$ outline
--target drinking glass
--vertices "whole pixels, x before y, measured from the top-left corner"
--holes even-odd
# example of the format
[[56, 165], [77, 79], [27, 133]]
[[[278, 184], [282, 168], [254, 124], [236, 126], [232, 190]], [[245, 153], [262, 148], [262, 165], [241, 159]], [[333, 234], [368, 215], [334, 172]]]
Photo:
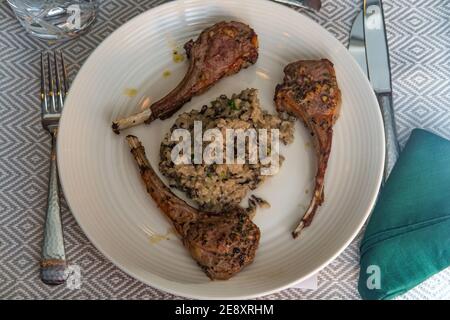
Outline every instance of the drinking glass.
[[20, 22], [30, 34], [39, 38], [47, 40], [64, 40], [76, 37], [88, 29], [95, 19], [98, 6], [99, 0], [7, 0], [14, 12]]

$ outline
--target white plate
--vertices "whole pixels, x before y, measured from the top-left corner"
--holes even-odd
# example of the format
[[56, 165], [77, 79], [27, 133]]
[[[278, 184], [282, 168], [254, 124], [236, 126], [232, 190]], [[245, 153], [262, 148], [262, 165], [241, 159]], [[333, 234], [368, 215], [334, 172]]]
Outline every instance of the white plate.
[[[344, 250], [360, 229], [373, 206], [381, 179], [384, 155], [384, 137], [381, 117], [375, 97], [368, 82], [345, 48], [327, 32], [310, 19], [284, 6], [261, 0], [186, 0], [167, 3], [140, 15], [118, 29], [97, 48], [79, 72], [71, 88], [62, 117], [58, 145], [59, 171], [64, 192], [74, 216], [88, 237], [102, 253], [128, 274], [150, 285], [174, 294], [196, 298], [249, 298], [267, 294], [286, 288], [317, 272]], [[272, 204], [271, 209], [259, 209], [255, 221], [263, 233], [254, 263], [229, 281], [210, 281], [190, 257], [174, 234], [169, 233], [170, 240], [155, 241], [154, 235], [164, 235], [172, 228], [143, 187], [137, 169], [122, 135], [114, 135], [110, 127], [112, 120], [136, 112], [138, 99], [148, 96], [153, 102], [172, 89], [185, 73], [187, 63], [175, 64], [172, 60], [172, 50], [198, 34], [206, 27], [222, 20], [236, 20], [248, 23], [259, 35], [260, 57], [256, 65], [224, 80], [182, 108], [181, 112], [200, 107], [223, 93], [230, 94], [248, 87], [259, 88], [262, 106], [274, 113], [273, 97], [275, 85], [282, 81], [284, 65], [296, 60], [326, 58], [334, 62], [343, 97], [342, 114], [336, 125], [332, 152], [326, 177], [325, 200], [312, 225], [295, 241], [290, 234], [310, 199], [316, 159], [310, 144], [310, 136], [301, 123], [297, 123], [294, 145], [281, 149], [286, 158], [280, 172], [255, 191]], [[157, 169], [160, 142], [174, 121], [174, 117], [165, 121], [159, 121], [127, 131], [142, 139], [152, 164]], [[135, 88], [139, 92], [133, 99], [124, 95], [125, 88]], [[162, 77], [165, 70], [171, 70], [171, 77]]]

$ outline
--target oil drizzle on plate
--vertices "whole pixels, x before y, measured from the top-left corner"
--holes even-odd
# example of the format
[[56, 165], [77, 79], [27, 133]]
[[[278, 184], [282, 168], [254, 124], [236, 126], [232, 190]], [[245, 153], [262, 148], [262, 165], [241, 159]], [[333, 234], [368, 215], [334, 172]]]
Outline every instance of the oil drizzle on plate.
[[131, 98], [136, 96], [138, 92], [138, 90], [134, 88], [125, 88], [123, 94], [124, 92], [124, 95]]
[[170, 236], [171, 234], [175, 234], [175, 230], [173, 228], [169, 228], [166, 233], [167, 234], [161, 235], [163, 234], [158, 234], [156, 233], [149, 236], [149, 241], [151, 245], [154, 245], [159, 243], [162, 241], [167, 240], [171, 240]]
[[170, 240], [169, 235], [168, 233], [164, 235], [158, 234], [154, 234], [150, 236], [149, 237], [149, 241], [151, 245], [155, 245], [164, 240]]
[[184, 61], [185, 60], [185, 56], [182, 53], [181, 54], [179, 49], [174, 49], [172, 54], [172, 58], [175, 63], [180, 63]]

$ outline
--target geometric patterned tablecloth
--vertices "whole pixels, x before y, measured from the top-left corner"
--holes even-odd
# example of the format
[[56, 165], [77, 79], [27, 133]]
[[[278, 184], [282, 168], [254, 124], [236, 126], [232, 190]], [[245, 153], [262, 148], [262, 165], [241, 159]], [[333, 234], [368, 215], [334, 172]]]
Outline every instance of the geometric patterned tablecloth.
[[[39, 108], [39, 50], [60, 48], [64, 50], [72, 79], [85, 60], [104, 38], [125, 22], [142, 12], [166, 1], [156, 0], [104, 0], [101, 4], [97, 21], [89, 33], [75, 40], [60, 44], [47, 44], [30, 37], [19, 24], [5, 1], [0, 0], [0, 299], [174, 299], [179, 298], [145, 285], [123, 273], [97, 251], [82, 232], [64, 202], [62, 216], [67, 256], [71, 263], [79, 265], [82, 270], [82, 285], [80, 290], [70, 290], [64, 286], [48, 287], [39, 280], [39, 267], [47, 189], [50, 142], [48, 134], [41, 128]], [[384, 4], [391, 59], [397, 128], [401, 144], [405, 143], [411, 130], [416, 127], [425, 128], [450, 139], [450, 0], [385, 0]], [[358, 265], [359, 255], [358, 250], [361, 234], [343, 253], [318, 274], [318, 290], [289, 289], [262, 299], [360, 299], [356, 287], [359, 269]], [[320, 14], [302, 12], [317, 21], [347, 46], [351, 24], [362, 5], [362, 0], [325, 0]], [[404, 295], [400, 299], [450, 299], [450, 269], [447, 269]]]

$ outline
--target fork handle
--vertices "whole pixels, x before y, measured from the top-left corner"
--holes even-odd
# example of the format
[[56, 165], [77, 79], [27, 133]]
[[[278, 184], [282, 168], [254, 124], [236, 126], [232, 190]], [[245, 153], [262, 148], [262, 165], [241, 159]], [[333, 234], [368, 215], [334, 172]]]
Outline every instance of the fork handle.
[[56, 156], [56, 149], [57, 129], [51, 130], [52, 144], [50, 170], [50, 174], [48, 190], [48, 204], [45, 221], [44, 230], [44, 239], [42, 252], [41, 269], [41, 278], [44, 283], [51, 285], [56, 285], [64, 283], [66, 278], [65, 272], [66, 268], [66, 262], [60, 211], [59, 187]]

